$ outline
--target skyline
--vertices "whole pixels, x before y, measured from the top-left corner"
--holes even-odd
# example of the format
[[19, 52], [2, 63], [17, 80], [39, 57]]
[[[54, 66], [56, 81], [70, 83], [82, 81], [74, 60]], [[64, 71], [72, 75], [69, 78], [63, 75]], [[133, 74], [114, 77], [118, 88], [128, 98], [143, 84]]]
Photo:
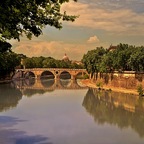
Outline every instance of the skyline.
[[63, 22], [63, 27], [61, 30], [48, 26], [43, 30], [43, 35], [39, 36], [38, 38], [34, 37], [30, 40], [26, 39], [24, 36], [19, 43], [15, 40], [11, 40], [12, 50], [17, 53], [21, 53], [27, 55], [28, 57], [37, 56], [43, 56], [47, 57], [50, 56], [57, 59], [62, 59], [65, 53], [68, 55], [71, 60], [81, 60], [84, 54], [89, 50], [91, 50], [101, 46], [107, 49], [111, 45], [117, 45], [120, 43], [126, 43], [126, 44], [139, 46], [144, 45], [143, 36], [144, 38], [144, 31], [143, 27], [144, 23], [144, 0], [102, 0], [104, 1], [98, 0], [78, 0], [78, 2], [73, 2], [67, 3], [62, 6], [62, 11], [66, 10], [67, 14], [74, 15], [79, 15], [75, 22]]

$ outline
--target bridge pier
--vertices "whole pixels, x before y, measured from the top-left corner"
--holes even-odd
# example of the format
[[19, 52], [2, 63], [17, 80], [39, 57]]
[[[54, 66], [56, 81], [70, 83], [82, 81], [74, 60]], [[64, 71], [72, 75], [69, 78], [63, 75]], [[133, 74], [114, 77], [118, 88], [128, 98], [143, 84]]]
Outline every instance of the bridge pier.
[[40, 80], [41, 75], [35, 75], [35, 79]]
[[17, 72], [19, 73], [19, 77], [18, 75], [19, 79], [24, 78], [24, 72], [22, 71]]
[[55, 80], [60, 79], [60, 75], [56, 74], [54, 75], [55, 77], [54, 78]]
[[71, 75], [71, 80], [75, 80], [76, 78], [76, 76], [75, 75]]
[[12, 79], [20, 79], [24, 78], [24, 71], [20, 70], [18, 70], [12, 75]]

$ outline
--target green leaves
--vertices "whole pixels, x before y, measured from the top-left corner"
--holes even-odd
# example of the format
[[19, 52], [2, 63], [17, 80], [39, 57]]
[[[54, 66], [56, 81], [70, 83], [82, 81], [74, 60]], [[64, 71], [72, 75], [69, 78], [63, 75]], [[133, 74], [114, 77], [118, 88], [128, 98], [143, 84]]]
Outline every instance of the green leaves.
[[144, 47], [142, 46], [143, 47], [138, 47], [133, 50], [133, 52], [130, 57], [128, 61], [128, 63], [131, 69], [137, 71], [143, 72], [144, 70]]
[[11, 49], [12, 45], [6, 42], [0, 40], [0, 53], [3, 53], [7, 51], [11, 51], [9, 50]]
[[80, 64], [79, 65], [74, 62], [61, 60], [57, 60], [51, 57], [34, 57], [30, 58], [25, 58], [24, 61], [24, 66], [27, 68], [72, 68], [79, 69], [84, 67], [82, 66], [84, 65]]
[[99, 47], [94, 50], [88, 51], [87, 54], [84, 55], [82, 61], [83, 62], [86, 69], [87, 69], [88, 73], [92, 73], [92, 74], [96, 72], [99, 72], [100, 70], [100, 65], [102, 58], [106, 52], [106, 51], [103, 47]]
[[101, 72], [111, 72], [115, 70], [120, 71], [129, 71], [133, 70], [134, 71], [143, 72], [144, 70], [144, 47], [142, 46], [140, 47], [130, 46], [127, 44], [120, 44], [118, 45], [117, 45], [116, 49], [111, 51], [106, 50], [103, 48], [98, 48], [94, 50], [88, 51], [87, 54], [84, 55], [82, 60], [87, 71], [92, 74], [94, 73]]
[[0, 53], [0, 78], [5, 78], [6, 76], [10, 76], [11, 72], [13, 72], [14, 71], [16, 66], [20, 65], [20, 59], [18, 55], [12, 52], [2, 52], [4, 53]]
[[[59, 29], [62, 28], [62, 21], [72, 21], [72, 22], [78, 17], [76, 16], [67, 15], [66, 12], [62, 13], [60, 12], [61, 8], [61, 5], [66, 2], [69, 2], [69, 0], [24, 0], [26, 1], [20, 0], [2, 0], [0, 4], [0, 20], [1, 18], [0, 25], [0, 31], [1, 39], [5, 39], [5, 40], [14, 38], [15, 39], [20, 40], [20, 36], [24, 33], [30, 39], [31, 39], [33, 35], [37, 37], [41, 34], [42, 34], [42, 28], [48, 25], [52, 26]], [[78, 0], [74, 0], [72, 1], [76, 1]]]

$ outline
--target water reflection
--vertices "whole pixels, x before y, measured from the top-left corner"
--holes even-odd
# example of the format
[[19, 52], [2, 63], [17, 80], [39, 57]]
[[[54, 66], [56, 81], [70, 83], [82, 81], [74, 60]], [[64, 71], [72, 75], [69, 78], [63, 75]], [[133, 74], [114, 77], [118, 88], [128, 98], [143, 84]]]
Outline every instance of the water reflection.
[[44, 79], [40, 81], [37, 81], [37, 83], [40, 82], [41, 83], [43, 87], [47, 88], [48, 87], [52, 87], [53, 86], [55, 82], [54, 79]]
[[[15, 83], [18, 88], [22, 91], [23, 95], [30, 97], [35, 94], [43, 94], [47, 92], [52, 92], [56, 89], [64, 89], [62, 90], [69, 89], [82, 89], [87, 87], [83, 85], [78, 85], [79, 82], [73, 80], [67, 79], [69, 80], [60, 80], [48, 79], [45, 79], [41, 80], [36, 80], [34, 84], [35, 85], [30, 86], [25, 84], [27, 83], [22, 81], [21, 82], [16, 84], [17, 83]], [[27, 79], [26, 81], [28, 81]]]
[[[17, 101], [17, 104], [22, 99], [18, 107], [11, 111], [3, 112], [1, 111], [6, 110], [4, 103], [6, 103], [7, 107], [11, 107], [11, 98], [7, 100], [1, 100], [0, 106], [4, 108], [1, 109], [0, 122], [0, 143], [5, 144], [34, 144], [38, 143], [45, 144], [57, 143], [61, 144], [66, 143], [70, 144], [74, 143], [79, 144], [90, 144], [101, 143], [105, 144], [136, 143], [143, 144], [144, 138], [140, 138], [139, 136], [144, 137], [144, 128], [143, 124], [144, 120], [144, 100], [137, 97], [133, 95], [125, 94], [114, 92], [103, 91], [99, 91], [95, 89], [74, 90], [68, 90], [74, 88], [77, 89], [83, 89], [83, 87], [78, 86], [70, 81], [63, 85], [64, 86], [59, 87], [58, 82], [54, 81], [45, 80], [38, 83], [36, 88], [35, 82], [32, 86], [32, 82], [18, 81], [14, 83], [0, 86], [0, 89], [3, 93], [3, 97], [11, 97]], [[81, 104], [84, 106], [88, 113], [94, 117], [95, 123], [91, 118], [85, 111]], [[49, 88], [55, 86], [58, 90], [51, 92]], [[37, 86], [43, 86], [43, 89]], [[34, 96], [31, 98], [26, 98], [30, 96]], [[3, 113], [6, 116], [2, 116]], [[88, 93], [85, 95], [86, 91]], [[62, 88], [62, 90], [58, 89]]]
[[1, 83], [0, 88], [0, 112], [5, 111], [12, 108], [16, 107], [18, 103], [21, 99], [22, 98], [22, 94], [20, 90], [15, 88], [12, 84], [6, 84], [2, 85]]
[[82, 89], [87, 87], [81, 85], [81, 86], [77, 84], [77, 82], [69, 80], [60, 80], [56, 81], [53, 79], [45, 79], [41, 80], [29, 79], [25, 79], [27, 80], [18, 81], [14, 81], [10, 84], [1, 84], [0, 87], [0, 112], [8, 110], [17, 106], [19, 102], [22, 98], [22, 96], [32, 97], [33, 95], [38, 94], [42, 95], [43, 94], [47, 92], [51, 92], [55, 90], [56, 89]]
[[58, 80], [50, 79], [25, 79], [26, 80], [18, 81], [14, 81], [14, 85], [15, 84], [17, 88], [22, 89], [32, 89], [52, 91], [56, 89], [81, 89], [86, 87], [86, 86], [81, 84], [79, 80], [63, 79], [56, 79]]
[[144, 137], [144, 99], [142, 99], [138, 97], [133, 95], [115, 92], [101, 91], [100, 93], [98, 90], [94, 89], [89, 89], [83, 101], [83, 105], [89, 114], [90, 113], [94, 118], [95, 122], [102, 125], [106, 123], [110, 123], [109, 124], [118, 126], [121, 129], [130, 127], [138, 133], [140, 137]]

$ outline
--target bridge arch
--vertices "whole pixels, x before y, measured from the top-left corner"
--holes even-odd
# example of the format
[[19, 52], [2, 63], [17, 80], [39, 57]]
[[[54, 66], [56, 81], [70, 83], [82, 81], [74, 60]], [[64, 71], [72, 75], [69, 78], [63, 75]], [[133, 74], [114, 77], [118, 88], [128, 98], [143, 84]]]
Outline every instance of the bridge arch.
[[89, 74], [86, 72], [81, 71], [77, 73], [75, 77], [77, 79], [89, 78]]
[[40, 76], [41, 79], [45, 78], [50, 79], [54, 79], [55, 78], [55, 74], [51, 71], [45, 70], [47, 71], [43, 71]]
[[23, 76], [25, 78], [35, 78], [36, 76], [34, 72], [30, 71], [26, 71]]
[[35, 79], [30, 79], [32, 80], [26, 79], [23, 81], [23, 85], [28, 86], [34, 86], [35, 82], [36, 82]]
[[62, 79], [71, 79], [71, 73], [67, 71], [63, 70], [65, 71], [61, 71], [59, 74], [59, 78]]

